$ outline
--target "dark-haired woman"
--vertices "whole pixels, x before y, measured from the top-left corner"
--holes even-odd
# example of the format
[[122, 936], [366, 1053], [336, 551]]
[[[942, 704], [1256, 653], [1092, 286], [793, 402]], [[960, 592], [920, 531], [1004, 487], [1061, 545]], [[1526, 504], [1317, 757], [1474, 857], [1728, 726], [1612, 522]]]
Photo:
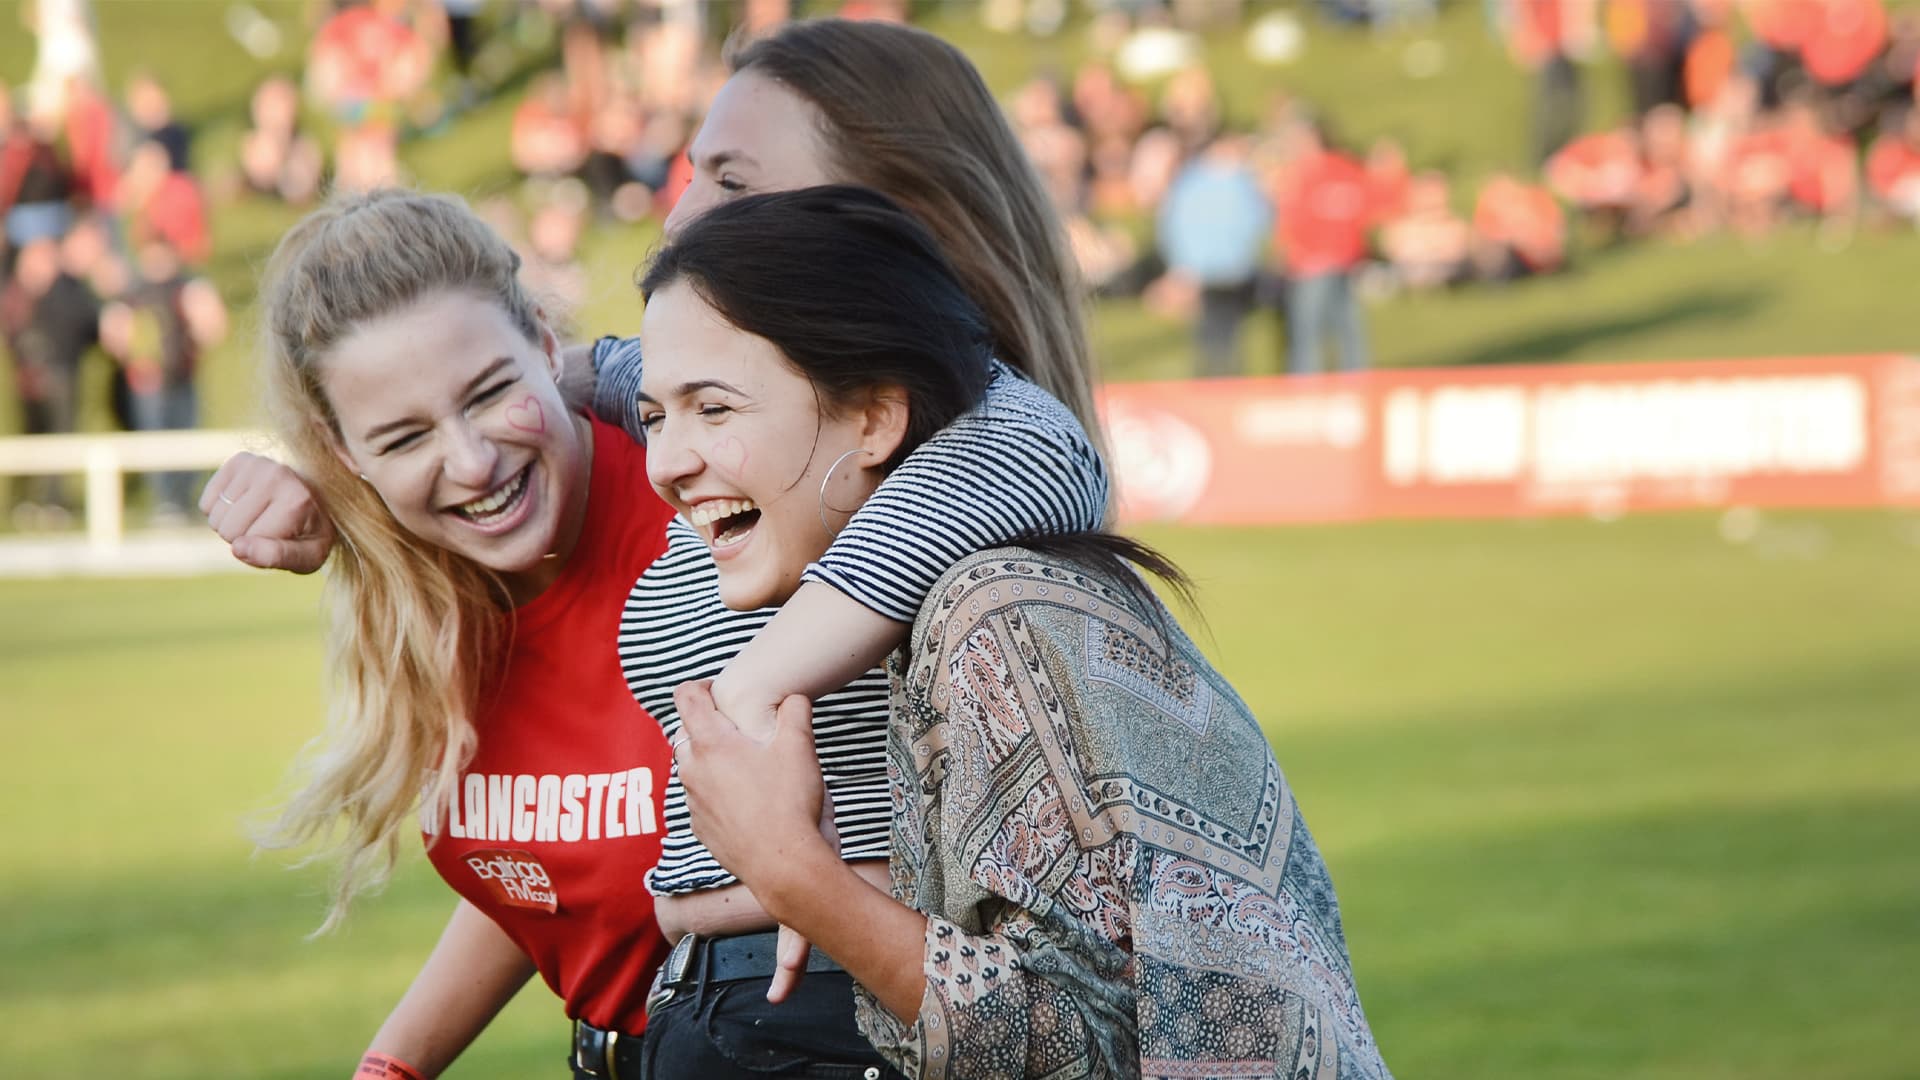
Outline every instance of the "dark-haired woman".
[[[1168, 572], [1166, 561], [1136, 543], [1092, 533], [966, 556], [942, 578], [916, 616], [909, 646], [889, 661], [895, 707], [887, 745], [894, 779], [890, 894], [849, 870], [814, 827], [824, 794], [806, 700], [788, 698], [769, 741], [747, 736], [715, 709], [703, 686], [682, 687], [675, 750], [698, 836], [771, 915], [809, 937], [859, 982], [861, 1030], [908, 1077], [1387, 1077], [1357, 995], [1330, 876], [1256, 721], [1124, 559]], [[645, 276], [643, 416], [654, 488], [702, 530], [730, 607], [780, 605], [835, 533], [927, 435], [973, 405], [994, 377], [988, 325], [926, 231], [881, 196], [855, 188], [823, 188], [748, 199], [707, 213], [661, 252]]]

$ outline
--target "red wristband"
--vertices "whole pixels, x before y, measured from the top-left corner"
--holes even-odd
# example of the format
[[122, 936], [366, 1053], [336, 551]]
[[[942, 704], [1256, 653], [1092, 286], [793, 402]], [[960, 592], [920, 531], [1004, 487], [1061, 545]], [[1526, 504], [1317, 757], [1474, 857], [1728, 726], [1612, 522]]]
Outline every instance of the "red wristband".
[[425, 1080], [424, 1076], [408, 1064], [378, 1051], [369, 1051], [363, 1057], [354, 1075], [354, 1080]]

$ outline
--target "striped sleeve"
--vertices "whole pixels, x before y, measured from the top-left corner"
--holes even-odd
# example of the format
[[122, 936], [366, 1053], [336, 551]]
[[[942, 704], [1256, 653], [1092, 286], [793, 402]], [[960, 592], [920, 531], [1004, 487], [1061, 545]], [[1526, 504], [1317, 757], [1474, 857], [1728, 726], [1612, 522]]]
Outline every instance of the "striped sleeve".
[[620, 427], [636, 442], [644, 442], [639, 422], [638, 397], [641, 382], [642, 366], [639, 339], [608, 336], [596, 340], [592, 347], [592, 364], [596, 376], [591, 410], [603, 421]]
[[929, 590], [944, 572], [966, 555], [1035, 535], [1098, 529], [1104, 521], [1109, 490], [1105, 466], [1081, 424], [1063, 404], [998, 361], [982, 403], [910, 454], [863, 505], [820, 560], [807, 568], [805, 579], [829, 584], [877, 613], [904, 624], [912, 622]]

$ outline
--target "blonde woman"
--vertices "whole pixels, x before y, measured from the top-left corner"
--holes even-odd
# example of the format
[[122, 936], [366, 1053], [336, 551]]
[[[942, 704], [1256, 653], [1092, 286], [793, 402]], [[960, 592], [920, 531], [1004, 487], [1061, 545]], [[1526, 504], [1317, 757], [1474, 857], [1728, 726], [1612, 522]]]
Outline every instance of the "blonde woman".
[[[287, 806], [275, 839], [291, 845], [336, 834], [342, 872], [328, 924], [338, 921], [352, 896], [387, 875], [403, 832], [423, 820], [430, 861], [461, 898], [441, 940], [368, 1049], [363, 1075], [432, 1077], [449, 1064], [536, 969], [578, 1024], [574, 1072], [593, 1077], [621, 1067], [647, 1025], [646, 991], [668, 948], [641, 877], [659, 858], [670, 760], [661, 728], [633, 699], [611, 641], [622, 619], [684, 626], [687, 608], [631, 606], [628, 591], [665, 551], [671, 511], [647, 489], [644, 449], [613, 428], [570, 412], [558, 391], [559, 346], [517, 277], [518, 257], [456, 199], [389, 191], [338, 198], [293, 228], [273, 256], [263, 294], [268, 397], [295, 469], [246, 458], [223, 467], [202, 500], [217, 531], [244, 534], [297, 486], [311, 501], [302, 520], [287, 519], [283, 540], [323, 534], [331, 549], [330, 722], [302, 764], [303, 786]], [[1096, 473], [1071, 505], [1042, 494], [1014, 531], [1098, 520], [1105, 493]], [[981, 415], [957, 426], [934, 456], [980, 458], [980, 447], [1027, 421]], [[851, 1007], [832, 1001], [833, 973], [816, 960], [810, 978], [851, 1032]], [[827, 639], [793, 661], [823, 667], [845, 662], [837, 643]], [[851, 1067], [876, 1067], [879, 1059], [855, 1037]], [[744, 615], [746, 630], [721, 631], [741, 643], [767, 619]], [[1071, 419], [1055, 404], [1048, 437]], [[1072, 468], [1064, 458], [1042, 463], [1043, 473]]]

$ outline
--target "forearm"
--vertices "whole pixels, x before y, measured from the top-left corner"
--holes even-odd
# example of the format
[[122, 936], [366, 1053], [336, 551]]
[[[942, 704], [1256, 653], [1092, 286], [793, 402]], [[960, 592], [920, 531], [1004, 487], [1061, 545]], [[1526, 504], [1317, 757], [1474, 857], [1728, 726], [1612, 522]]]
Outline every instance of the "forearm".
[[557, 382], [563, 400], [569, 408], [577, 412], [587, 413], [592, 409], [598, 378], [592, 361], [593, 345], [569, 345], [562, 350], [560, 369]]
[[878, 613], [829, 585], [810, 581], [802, 585], [774, 618], [730, 661], [713, 683], [714, 702], [748, 735], [759, 740], [768, 736], [776, 706], [789, 695], [799, 694], [811, 700], [839, 689], [875, 667], [904, 640], [911, 627]]
[[369, 1047], [404, 1061], [427, 1077], [435, 1077], [458, 1057], [533, 974], [535, 968], [522, 950], [487, 916], [463, 899], [457, 906], [441, 938], [413, 982], [379, 1030]]
[[785, 861], [783, 868], [772, 880], [748, 884], [771, 916], [799, 933], [847, 969], [848, 973], [905, 1024], [914, 1023], [927, 990], [924, 962], [927, 931], [926, 916], [898, 902], [858, 874], [823, 845], [808, 845], [805, 852]]

